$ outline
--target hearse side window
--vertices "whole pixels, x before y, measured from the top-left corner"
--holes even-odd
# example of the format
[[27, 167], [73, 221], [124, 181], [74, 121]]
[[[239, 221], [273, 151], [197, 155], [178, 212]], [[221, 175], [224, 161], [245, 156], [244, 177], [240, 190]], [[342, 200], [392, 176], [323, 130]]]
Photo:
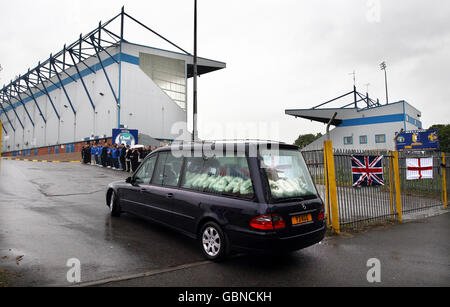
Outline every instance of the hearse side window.
[[169, 152], [163, 152], [159, 153], [159, 157], [153, 177], [152, 182], [153, 184], [174, 187], [178, 186], [178, 182], [183, 162], [183, 158], [178, 158], [174, 156]]
[[252, 198], [254, 193], [247, 161], [246, 157], [216, 157], [212, 158], [190, 157], [186, 159], [186, 166], [183, 178], [182, 177], [181, 187], [209, 193], [226, 195], [238, 197]]
[[282, 149], [278, 150], [272, 150], [266, 149], [264, 150], [260, 150], [261, 162], [261, 167], [265, 170], [270, 188], [271, 194], [274, 199], [286, 199], [295, 197], [312, 196], [316, 196], [317, 194], [314, 184], [308, 170], [301, 153], [296, 150], [286, 150]]
[[135, 182], [138, 183], [145, 184], [149, 184], [152, 177], [153, 172], [157, 156], [158, 155], [154, 155], [154, 156], [146, 160], [142, 166], [140, 167], [135, 176]]

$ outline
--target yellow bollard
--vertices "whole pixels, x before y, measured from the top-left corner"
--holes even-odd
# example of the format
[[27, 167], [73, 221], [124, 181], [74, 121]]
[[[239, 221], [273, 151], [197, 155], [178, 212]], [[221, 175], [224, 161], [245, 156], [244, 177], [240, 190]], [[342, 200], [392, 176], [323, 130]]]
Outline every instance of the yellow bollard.
[[443, 198], [443, 203], [445, 208], [447, 208], [447, 191], [446, 174], [446, 170], [445, 163], [446, 165], [445, 158], [445, 154], [446, 153], [442, 152], [442, 158], [443, 170], [442, 174], [443, 178], [442, 182]]
[[393, 169], [393, 160], [392, 151], [390, 152], [389, 163], [388, 171], [389, 173], [389, 180], [390, 200], [390, 205], [391, 219], [395, 220], [394, 201], [394, 188]]
[[328, 178], [327, 180], [331, 211], [331, 219], [332, 227], [337, 234], [340, 234], [339, 214], [338, 210], [337, 193], [335, 173], [334, 157], [333, 153], [332, 142], [333, 141], [329, 140], [324, 142], [324, 149], [326, 157], [327, 165], [326, 173]]
[[328, 170], [327, 161], [327, 151], [326, 146], [327, 148], [328, 144], [327, 142], [324, 142], [324, 147], [323, 151], [324, 155], [324, 175], [326, 194], [326, 202], [327, 222], [327, 226], [330, 226], [330, 215], [331, 217], [330, 208], [330, 203], [329, 190], [328, 179], [328, 175], [327, 168]]
[[398, 151], [394, 151], [393, 154], [393, 158], [394, 180], [396, 204], [397, 217], [399, 222], [402, 222], [402, 213], [401, 194], [400, 179], [399, 168], [399, 164]]

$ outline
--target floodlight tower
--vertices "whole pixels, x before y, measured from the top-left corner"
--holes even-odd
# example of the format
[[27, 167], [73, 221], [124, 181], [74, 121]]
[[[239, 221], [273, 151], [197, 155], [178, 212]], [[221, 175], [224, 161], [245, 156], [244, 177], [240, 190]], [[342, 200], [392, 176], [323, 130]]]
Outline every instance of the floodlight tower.
[[386, 97], [386, 104], [388, 104], [388, 93], [387, 78], [387, 74], [386, 70], [387, 66], [385, 62], [383, 61], [380, 65], [381, 70], [384, 70], [385, 76], [385, 81]]

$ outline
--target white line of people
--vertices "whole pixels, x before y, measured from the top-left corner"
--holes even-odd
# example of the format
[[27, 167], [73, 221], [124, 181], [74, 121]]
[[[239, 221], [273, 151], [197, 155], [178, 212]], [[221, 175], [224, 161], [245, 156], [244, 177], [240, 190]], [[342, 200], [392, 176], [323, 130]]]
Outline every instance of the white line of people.
[[150, 153], [158, 147], [154, 146], [152, 151], [151, 146], [145, 147], [132, 148], [128, 145], [122, 144], [119, 145], [115, 144], [110, 144], [105, 141], [101, 142], [84, 145], [81, 151], [82, 163], [124, 171], [129, 172], [134, 172], [138, 167], [142, 160]]

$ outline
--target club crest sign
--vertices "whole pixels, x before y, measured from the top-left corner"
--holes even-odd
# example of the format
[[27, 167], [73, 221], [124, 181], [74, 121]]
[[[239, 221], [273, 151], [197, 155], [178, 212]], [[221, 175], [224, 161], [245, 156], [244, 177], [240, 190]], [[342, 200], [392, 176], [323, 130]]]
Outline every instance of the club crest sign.
[[112, 138], [114, 144], [123, 144], [132, 146], [138, 143], [138, 130], [132, 129], [113, 129]]
[[439, 150], [439, 144], [438, 131], [435, 129], [428, 130], [424, 130], [406, 131], [399, 134], [396, 139], [396, 149], [399, 151], [430, 151]]

